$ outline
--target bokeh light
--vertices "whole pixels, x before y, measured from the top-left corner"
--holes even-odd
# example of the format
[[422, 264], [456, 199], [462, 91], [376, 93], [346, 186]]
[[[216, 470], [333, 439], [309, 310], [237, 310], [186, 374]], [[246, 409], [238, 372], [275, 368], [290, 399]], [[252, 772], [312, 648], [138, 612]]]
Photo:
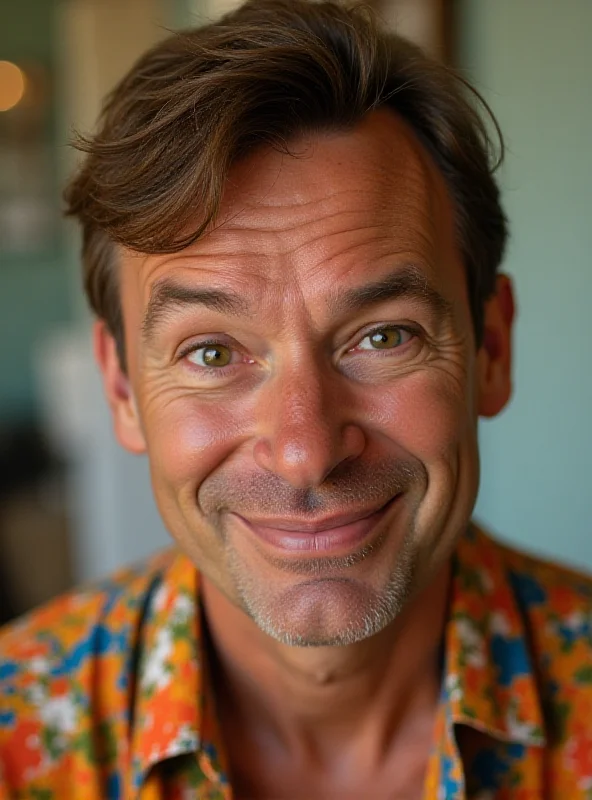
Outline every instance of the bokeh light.
[[0, 112], [5, 112], [15, 107], [22, 99], [24, 95], [26, 82], [23, 71], [14, 63], [7, 61], [0, 61]]

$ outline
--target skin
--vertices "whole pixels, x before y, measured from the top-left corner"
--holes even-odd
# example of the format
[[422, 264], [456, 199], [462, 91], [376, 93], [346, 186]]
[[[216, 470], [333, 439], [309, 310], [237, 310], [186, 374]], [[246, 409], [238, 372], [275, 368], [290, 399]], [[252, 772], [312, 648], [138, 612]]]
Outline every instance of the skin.
[[[462, 262], [455, 237], [454, 210], [442, 176], [411, 130], [392, 111], [375, 111], [351, 132], [309, 135], [294, 143], [297, 159], [263, 148], [232, 168], [218, 223], [203, 239], [176, 255], [148, 256], [122, 252], [120, 277], [129, 373], [121, 372], [113, 339], [100, 321], [95, 328], [96, 351], [120, 444], [134, 453], [148, 452], [157, 504], [171, 534], [202, 572], [204, 603], [212, 639], [219, 706], [237, 797], [421, 797], [440, 682], [439, 655], [445, 621], [451, 552], [470, 519], [478, 486], [477, 419], [498, 414], [510, 397], [510, 335], [513, 313], [511, 285], [503, 275], [486, 307], [484, 345], [476, 347]], [[324, 523], [342, 513], [372, 513], [395, 498], [361, 543], [326, 553], [309, 549], [288, 553], [254, 535], [251, 525]], [[339, 307], [339, 295], [397, 276], [410, 291], [356, 307]], [[238, 292], [241, 308], [207, 308], [194, 296], [198, 290]], [[217, 342], [230, 366], [203, 368], [204, 343]]]

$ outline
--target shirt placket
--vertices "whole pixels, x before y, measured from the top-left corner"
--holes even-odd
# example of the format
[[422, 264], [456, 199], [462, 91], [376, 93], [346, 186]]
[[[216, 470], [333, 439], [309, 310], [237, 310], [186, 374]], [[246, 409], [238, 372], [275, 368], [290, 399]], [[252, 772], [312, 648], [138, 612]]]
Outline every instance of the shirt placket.
[[434, 732], [434, 744], [429, 758], [424, 787], [424, 800], [466, 800], [466, 795], [464, 771], [462, 761], [454, 733], [454, 725], [451, 715], [451, 710], [445, 699], [445, 691], [438, 708]]

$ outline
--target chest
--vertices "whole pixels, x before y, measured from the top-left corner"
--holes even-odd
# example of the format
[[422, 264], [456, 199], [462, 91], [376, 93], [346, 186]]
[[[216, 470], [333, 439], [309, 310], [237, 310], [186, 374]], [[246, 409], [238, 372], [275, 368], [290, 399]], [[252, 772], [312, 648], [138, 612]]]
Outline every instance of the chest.
[[380, 800], [424, 800], [424, 773], [418, 770], [416, 775], [408, 772], [403, 775], [359, 776], [347, 779], [311, 774], [307, 775], [284, 773], [273, 774], [269, 771], [265, 774], [234, 775], [233, 780], [233, 800], [253, 800], [254, 796], [262, 800], [341, 800], [360, 800], [360, 798], [373, 798]]
[[380, 766], [369, 768], [364, 764], [363, 758], [358, 759], [355, 752], [333, 759], [330, 765], [320, 764], [313, 759], [307, 760], [291, 761], [288, 757], [262, 751], [254, 754], [248, 746], [239, 753], [234, 747], [230, 769], [234, 800], [285, 800], [356, 800], [371, 798], [378, 800], [423, 800], [425, 796], [425, 784], [430, 758], [431, 742], [424, 743], [404, 746], [389, 755]]

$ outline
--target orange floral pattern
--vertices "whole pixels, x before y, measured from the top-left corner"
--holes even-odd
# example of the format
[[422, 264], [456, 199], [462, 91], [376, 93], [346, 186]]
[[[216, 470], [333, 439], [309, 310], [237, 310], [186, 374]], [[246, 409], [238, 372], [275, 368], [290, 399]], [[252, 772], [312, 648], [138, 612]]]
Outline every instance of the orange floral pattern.
[[[186, 557], [173, 549], [102, 584], [58, 600], [5, 628], [0, 637], [0, 800], [183, 800], [230, 800], [232, 795], [211, 694], [203, 667], [205, 656], [200, 633], [199, 575]], [[515, 800], [592, 798], [592, 578], [516, 553], [472, 526], [459, 543], [454, 558], [453, 585], [446, 633], [443, 684], [425, 790], [426, 800]]]

